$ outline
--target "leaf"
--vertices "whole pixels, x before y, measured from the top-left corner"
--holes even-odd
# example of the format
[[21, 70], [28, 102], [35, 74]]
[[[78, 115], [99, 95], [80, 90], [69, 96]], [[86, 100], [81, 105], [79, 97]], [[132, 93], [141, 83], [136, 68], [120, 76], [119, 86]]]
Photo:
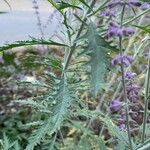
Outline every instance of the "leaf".
[[144, 32], [149, 33], [150, 33], [150, 25], [145, 26], [141, 26], [133, 25], [136, 27], [143, 30]]
[[0, 12], [0, 14], [9, 13], [7, 12]]
[[[82, 110], [78, 112], [78, 116], [79, 115], [92, 118], [99, 118], [101, 122], [102, 121], [104, 124], [105, 125], [106, 125], [108, 130], [111, 135], [112, 136], [116, 138], [117, 138], [118, 143], [122, 143], [122, 148], [124, 147], [128, 148], [129, 146], [128, 138], [127, 133], [123, 131], [115, 124], [113, 122], [111, 119], [111, 118], [108, 117], [104, 114], [100, 112], [85, 110], [87, 109], [83, 110]], [[134, 142], [133, 144], [132, 142], [133, 146], [134, 148], [135, 146]]]
[[89, 140], [89, 137], [83, 136], [78, 145], [77, 144], [77, 149], [80, 150], [91, 150], [92, 149], [92, 145]]
[[76, 8], [81, 9], [81, 8], [75, 5], [74, 5], [61, 1], [58, 5], [58, 9], [61, 10], [62, 10], [69, 7], [74, 8]]
[[[108, 129], [112, 136], [113, 135], [115, 137], [117, 137], [118, 141], [118, 143], [122, 143], [122, 149], [124, 147], [128, 148], [127, 147], [129, 148], [128, 136], [126, 132], [122, 131], [118, 126], [114, 124], [112, 120], [108, 117], [105, 117], [99, 116], [100, 120], [104, 122], [104, 123], [107, 127]], [[133, 147], [137, 146], [132, 142]]]
[[10, 147], [10, 141], [8, 137], [7, 137], [5, 133], [4, 132], [3, 139], [3, 144], [4, 150], [8, 150]]
[[55, 96], [56, 106], [54, 107], [54, 111], [52, 121], [55, 125], [57, 127], [59, 126], [64, 119], [64, 118], [68, 113], [68, 109], [71, 104], [72, 99], [71, 99], [68, 87], [67, 79], [65, 75], [64, 74], [64, 78], [61, 81], [59, 85], [59, 89], [57, 94]]
[[85, 2], [85, 0], [78, 0], [87, 7], [92, 11], [93, 11], [92, 8], [88, 5], [89, 4]]
[[[91, 130], [83, 126], [83, 124], [76, 121], [69, 121], [71, 122], [67, 124], [67, 126], [75, 128], [83, 132], [84, 133], [82, 137], [81, 136], [81, 141], [79, 142], [78, 149], [82, 150], [81, 149], [85, 150], [84, 149], [90, 150], [94, 147], [92, 146], [96, 147], [101, 150], [106, 150], [106, 148], [104, 140], [100, 137], [98, 137], [95, 135], [94, 134]], [[88, 147], [86, 146], [87, 144], [88, 146]]]
[[33, 108], [45, 110], [46, 108], [47, 107], [42, 104], [31, 99], [27, 99], [29, 100], [17, 100], [13, 102], [18, 103], [20, 103], [18, 104], [29, 106]]
[[41, 39], [32, 38], [31, 40], [23, 41], [17, 41], [14, 43], [5, 45], [5, 46], [0, 47], [0, 52], [6, 50], [14, 48], [23, 46], [38, 45], [49, 45], [64, 46], [68, 46], [66, 45], [61, 43], [55, 42], [51, 40], [47, 40]]
[[141, 147], [136, 150], [149, 150], [150, 148], [150, 143], [146, 143], [148, 144], [141, 146], [143, 147]]
[[54, 8], [55, 7], [59, 12], [58, 6], [56, 2], [53, 2], [53, 0], [48, 0], [51, 4]]
[[150, 138], [146, 140], [145, 139], [144, 143], [138, 145], [135, 149], [136, 150], [148, 150], [146, 149], [150, 148]]
[[[10, 147], [12, 149], [12, 147], [15, 147], [16, 143], [18, 143], [18, 141], [13, 141], [12, 143], [11, 140], [7, 136], [5, 133], [3, 134], [3, 140], [2, 139], [0, 144], [2, 144], [0, 146], [2, 145], [2, 150], [10, 150]], [[18, 150], [18, 149], [15, 149], [15, 150]], [[1, 148], [1, 147], [0, 147]]]
[[95, 96], [97, 95], [99, 91], [101, 91], [105, 82], [105, 75], [107, 71], [107, 65], [109, 61], [107, 55], [109, 49], [113, 49], [112, 48], [109, 44], [109, 43], [104, 40], [104, 38], [99, 35], [96, 29], [96, 26], [92, 23], [90, 23], [88, 27], [88, 29], [87, 33], [82, 37], [88, 39], [88, 46], [85, 51], [88, 56], [89, 54], [90, 58], [90, 62], [89, 62], [91, 69], [90, 73], [91, 79], [91, 87], [93, 95]]
[[18, 141], [16, 141], [14, 146], [14, 150], [20, 150], [21, 149], [19, 144]]
[[71, 3], [73, 5], [78, 5], [79, 4], [79, 0], [71, 0], [70, 4]]
[[29, 146], [28, 144], [25, 150], [33, 150], [36, 145], [39, 144], [42, 139], [44, 139], [45, 135], [47, 134], [48, 130], [51, 130], [52, 129], [51, 122], [51, 118], [48, 119], [48, 120], [44, 122], [44, 126], [43, 124], [39, 129], [32, 133], [31, 137], [29, 139]]
[[44, 139], [44, 138], [46, 134], [50, 135], [50, 136], [60, 128], [61, 124], [68, 115], [68, 109], [71, 104], [71, 98], [69, 92], [67, 81], [67, 79], [65, 75], [64, 76], [59, 84], [59, 88], [56, 95], [54, 97], [54, 101], [55, 99], [56, 103], [53, 109], [53, 113], [52, 116], [50, 116], [38, 130], [33, 133], [29, 139], [29, 144], [26, 148], [26, 150], [33, 150], [35, 145], [39, 144], [42, 139]]
[[3, 53], [3, 57], [5, 65], [10, 65], [14, 63], [15, 55], [14, 53]]

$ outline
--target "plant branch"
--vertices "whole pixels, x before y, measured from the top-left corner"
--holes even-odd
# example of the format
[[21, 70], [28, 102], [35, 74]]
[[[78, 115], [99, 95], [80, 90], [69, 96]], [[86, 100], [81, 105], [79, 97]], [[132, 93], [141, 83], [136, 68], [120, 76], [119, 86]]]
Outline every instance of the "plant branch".
[[[122, 81], [123, 93], [123, 101], [126, 102], [125, 111], [126, 117], [126, 121], [127, 131], [128, 137], [130, 148], [132, 150], [133, 150], [131, 136], [130, 128], [129, 119], [129, 104], [127, 96], [126, 86], [125, 79], [125, 72], [123, 63], [123, 59], [122, 59], [121, 60], [121, 66], [120, 64], [121, 70]], [[122, 37], [119, 37], [119, 46], [120, 54], [121, 58], [124, 58], [121, 56], [123, 56], [122, 43]], [[121, 28], [123, 25], [123, 19], [125, 10], [126, 4], [124, 4], [121, 15]]]
[[[64, 66], [64, 70], [66, 70], [68, 66], [73, 53], [74, 53], [74, 52], [76, 48], [76, 43], [74, 43], [73, 46], [70, 47], [70, 50], [66, 61]], [[81, 34], [82, 31], [84, 27], [84, 23], [82, 23], [78, 32], [76, 36], [75, 41], [78, 39]], [[91, 3], [90, 7], [93, 7], [95, 5], [96, 1], [97, 0], [93, 0]], [[86, 15], [83, 20], [83, 22], [86, 22], [87, 18]], [[86, 14], [90, 14], [88, 13], [92, 10], [90, 9], [88, 9]]]
[[145, 14], [150, 11], [150, 8], [146, 10], [141, 13], [130, 20], [127, 21], [122, 24], [125, 25], [126, 25], [132, 22]]
[[[121, 66], [122, 80], [123, 94], [123, 101], [127, 102], [126, 103], [125, 110], [126, 118], [127, 132], [129, 140], [130, 149], [133, 150], [131, 138], [131, 135], [129, 121], [129, 106], [128, 101], [126, 88], [125, 77], [125, 73], [123, 63], [123, 59], [122, 62], [120, 66]], [[123, 56], [122, 45], [122, 38], [119, 38], [119, 44], [120, 52], [120, 56]]]
[[[145, 93], [145, 103], [144, 110], [143, 125], [142, 139], [142, 143], [144, 143], [145, 138], [146, 124], [148, 115], [147, 111], [148, 113], [148, 104], [149, 100], [148, 96], [149, 98], [150, 86], [150, 58], [148, 55], [148, 65], [147, 78], [145, 84], [146, 82], [145, 86], [146, 84]], [[150, 54], [150, 51], [149, 52]]]
[[[106, 0], [99, 8], [97, 8], [98, 9], [91, 13], [91, 14], [88, 15], [88, 17], [90, 17], [94, 15], [102, 9], [103, 9], [108, 6], [105, 6], [109, 2], [109, 0]], [[105, 6], [105, 7], [104, 7]]]

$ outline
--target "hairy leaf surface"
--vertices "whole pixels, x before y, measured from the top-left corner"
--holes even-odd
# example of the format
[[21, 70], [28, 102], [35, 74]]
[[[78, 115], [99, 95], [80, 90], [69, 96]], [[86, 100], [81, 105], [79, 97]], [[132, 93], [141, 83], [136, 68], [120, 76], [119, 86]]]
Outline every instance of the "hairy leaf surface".
[[56, 103], [53, 108], [53, 112], [52, 116], [50, 116], [48, 120], [46, 120], [44, 124], [36, 131], [33, 133], [29, 140], [29, 144], [26, 148], [26, 150], [33, 150], [34, 146], [35, 146], [44, 138], [47, 133], [50, 135], [51, 135], [55, 132], [60, 128], [62, 122], [64, 121], [65, 117], [67, 117], [68, 113], [68, 109], [71, 104], [71, 98], [69, 92], [67, 81], [66, 77], [64, 75], [64, 78], [60, 81], [58, 91], [56, 95], [54, 96], [54, 100]]
[[112, 48], [109, 44], [109, 43], [105, 41], [103, 37], [100, 36], [96, 29], [95, 25], [92, 23], [90, 23], [88, 27], [88, 29], [87, 33], [83, 36], [88, 39], [88, 46], [86, 50], [85, 51], [90, 57], [90, 65], [91, 69], [90, 73], [91, 79], [91, 87], [93, 95], [95, 96], [99, 93], [98, 92], [102, 90], [103, 85], [105, 82], [105, 73], [106, 75], [108, 60], [109, 62], [107, 55], [109, 49], [113, 49]]

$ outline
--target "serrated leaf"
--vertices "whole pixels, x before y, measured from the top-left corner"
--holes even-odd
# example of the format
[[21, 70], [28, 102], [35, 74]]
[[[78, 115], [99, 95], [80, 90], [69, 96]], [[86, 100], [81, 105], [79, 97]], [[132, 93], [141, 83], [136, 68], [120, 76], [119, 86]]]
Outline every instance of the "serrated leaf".
[[18, 104], [29, 106], [33, 108], [40, 109], [46, 110], [44, 109], [48, 108], [42, 104], [31, 99], [26, 99], [28, 100], [17, 100], [13, 102], [18, 103], [20, 103]]
[[91, 79], [91, 87], [93, 95], [95, 96], [97, 95], [99, 91], [101, 91], [105, 82], [105, 75], [107, 71], [107, 65], [109, 61], [107, 56], [108, 50], [112, 48], [109, 44], [109, 43], [104, 40], [104, 38], [99, 35], [96, 29], [96, 26], [92, 23], [90, 23], [88, 27], [88, 29], [87, 33], [82, 37], [88, 39], [88, 46], [86, 50], [85, 51], [90, 57], [90, 62], [89, 62], [91, 69], [90, 73]]
[[16, 141], [14, 146], [14, 150], [20, 150], [21, 149], [19, 144], [18, 141]]
[[36, 131], [35, 131], [29, 139], [29, 144], [26, 148], [26, 150], [33, 150], [36, 145], [43, 139], [44, 139], [45, 135], [47, 134], [51, 135], [55, 132], [60, 128], [62, 122], [64, 121], [65, 117], [67, 117], [68, 113], [68, 109], [71, 104], [71, 98], [69, 92], [67, 81], [67, 79], [65, 75], [59, 84], [59, 88], [57, 93], [54, 97], [54, 99], [56, 102], [55, 106], [54, 107], [52, 116], [50, 116], [48, 120], [46, 120], [44, 124]]
[[39, 45], [49, 45], [64, 46], [68, 46], [66, 45], [61, 43], [55, 42], [51, 40], [47, 40], [41, 39], [31, 38], [31, 40], [23, 41], [16, 41], [16, 42], [11, 44], [7, 44], [4, 46], [0, 47], [0, 52], [2, 52], [2, 51], [10, 49], [19, 47], [24, 46]]
[[7, 137], [5, 133], [4, 132], [3, 139], [3, 144], [4, 150], [8, 150], [10, 147], [10, 141], [8, 137]]
[[[13, 141], [13, 143], [5, 133], [3, 135], [3, 141], [2, 139], [0, 145], [1, 143], [0, 147], [2, 144], [2, 150], [9, 150], [13, 148], [16, 144], [18, 141]], [[16, 150], [17, 150], [17, 149], [16, 148]]]

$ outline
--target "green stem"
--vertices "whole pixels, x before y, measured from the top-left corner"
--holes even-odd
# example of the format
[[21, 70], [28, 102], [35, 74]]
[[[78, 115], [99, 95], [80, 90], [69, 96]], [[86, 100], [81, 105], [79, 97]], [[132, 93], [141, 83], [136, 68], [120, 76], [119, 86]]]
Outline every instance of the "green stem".
[[150, 11], [150, 8], [146, 10], [141, 13], [130, 20], [123, 23], [123, 25], [126, 25], [132, 22], [140, 17], [145, 14], [149, 11]]
[[[130, 149], [133, 150], [131, 136], [130, 128], [129, 121], [129, 106], [128, 101], [126, 88], [125, 77], [125, 73], [123, 63], [123, 61], [120, 66], [121, 66], [122, 79], [123, 93], [123, 101], [127, 102], [126, 103], [125, 112], [126, 116], [126, 120], [127, 132], [129, 141]], [[119, 38], [119, 42], [120, 56], [122, 57], [123, 56], [122, 45], [122, 38], [121, 37]]]
[[[64, 70], [66, 70], [67, 69], [71, 58], [73, 53], [74, 53], [74, 52], [76, 48], [76, 43], [74, 43], [73, 46], [71, 46], [70, 50], [68, 55], [64, 66]], [[84, 27], [84, 23], [82, 23], [78, 32], [76, 36], [75, 41], [78, 39], [81, 34], [82, 31]], [[92, 8], [95, 4], [96, 2], [96, 0], [93, 0], [91, 3], [90, 7]], [[86, 22], [87, 18], [86, 15], [83, 20], [83, 22]], [[87, 13], [85, 14], [89, 14], [91, 10], [92, 9], [88, 9]]]
[[110, 1], [108, 0], [107, 0], [98, 8], [96, 9], [98, 10], [96, 10], [87, 16], [88, 17], [90, 17], [94, 15], [102, 9], [106, 8], [108, 6], [104, 6]]
[[[145, 137], [146, 124], [148, 115], [147, 111], [148, 113], [148, 104], [149, 100], [148, 96], [149, 98], [150, 86], [150, 58], [148, 55], [148, 66], [147, 77], [146, 81], [145, 96], [145, 103], [144, 110], [143, 125], [142, 139], [142, 143], [144, 143]], [[150, 54], [150, 51], [149, 52]]]
[[[129, 116], [130, 118], [129, 113], [129, 104], [127, 96], [126, 86], [125, 79], [125, 72], [123, 63], [123, 59], [122, 60], [121, 58], [121, 63], [120, 67], [121, 67], [122, 78], [123, 94], [123, 101], [127, 102], [126, 103], [125, 110], [126, 118], [126, 122], [127, 130], [128, 138], [129, 142], [130, 150], [133, 150], [132, 142], [131, 137], [130, 127], [129, 120]], [[120, 56], [123, 58], [122, 56], [123, 56], [122, 43], [122, 37], [119, 37], [119, 44]], [[123, 19], [126, 5], [126, 3], [123, 7], [121, 15], [121, 28], [123, 25]]]

